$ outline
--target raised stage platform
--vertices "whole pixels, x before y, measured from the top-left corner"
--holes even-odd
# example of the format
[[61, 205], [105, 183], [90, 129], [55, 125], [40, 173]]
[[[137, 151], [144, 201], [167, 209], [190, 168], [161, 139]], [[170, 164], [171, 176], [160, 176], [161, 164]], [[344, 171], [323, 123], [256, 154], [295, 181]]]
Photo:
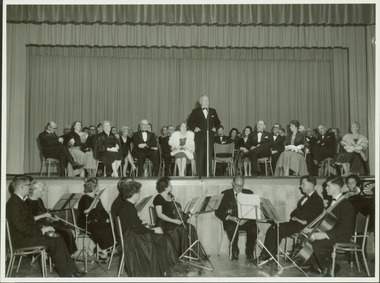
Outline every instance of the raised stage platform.
[[[245, 189], [251, 189], [255, 194], [268, 198], [273, 203], [279, 214], [284, 220], [288, 220], [291, 212], [296, 206], [298, 201], [302, 196], [299, 187], [299, 177], [283, 177], [279, 178], [271, 177], [249, 177], [245, 179]], [[216, 195], [227, 189], [231, 188], [232, 177], [205, 178], [201, 179], [193, 177], [173, 177], [172, 180], [173, 193], [176, 199], [184, 208], [189, 201], [195, 197], [201, 196], [204, 191], [207, 190], [207, 195]], [[192, 223], [197, 226], [198, 235], [207, 252], [215, 255], [218, 251], [220, 240], [223, 234], [221, 223], [214, 213], [215, 212], [211, 212], [198, 215], [196, 223], [194, 215], [192, 219]], [[83, 193], [83, 180], [79, 178], [46, 178], [35, 177], [36, 180], [40, 180], [46, 183], [47, 187], [43, 197], [46, 208], [52, 208], [64, 193]], [[118, 178], [99, 178], [100, 189], [106, 188], [101, 197], [102, 202], [106, 210], [110, 210], [113, 200], [118, 196], [117, 186]], [[157, 178], [135, 178], [135, 180], [142, 183], [141, 194], [141, 199], [148, 196], [157, 194], [156, 185]], [[152, 205], [153, 197], [150, 201], [140, 213], [140, 218], [145, 221], [149, 222], [149, 211], [148, 207]], [[267, 224], [259, 224], [260, 232], [259, 238], [265, 236], [265, 230], [270, 226]], [[322, 184], [326, 178], [317, 178], [317, 190], [320, 194], [322, 190]], [[228, 253], [228, 241], [224, 238], [221, 253]], [[243, 254], [245, 241], [239, 241], [239, 245]], [[7, 188], [13, 177], [9, 177], [6, 181]], [[10, 197], [7, 189], [6, 199]]]

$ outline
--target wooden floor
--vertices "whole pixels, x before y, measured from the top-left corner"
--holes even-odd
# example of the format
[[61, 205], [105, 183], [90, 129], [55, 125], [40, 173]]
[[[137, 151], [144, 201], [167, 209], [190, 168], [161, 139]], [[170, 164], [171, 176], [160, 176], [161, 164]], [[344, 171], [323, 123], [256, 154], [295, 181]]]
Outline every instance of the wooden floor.
[[[192, 267], [187, 271], [189, 266], [185, 263], [180, 263], [173, 267], [173, 281], [179, 281], [183, 280], [190, 281], [208, 281], [218, 279], [220, 281], [263, 281], [263, 277], [267, 277], [264, 281], [276, 281], [280, 278], [284, 278], [297, 277], [297, 280], [305, 281], [310, 279], [304, 279], [304, 275], [295, 267], [278, 271], [277, 266], [273, 264], [269, 263], [259, 267], [255, 265], [247, 265], [245, 256], [241, 255], [238, 261], [229, 261], [228, 255], [211, 255], [210, 260], [214, 268], [213, 271]], [[107, 264], [98, 264], [94, 262], [88, 262], [88, 274], [79, 281], [92, 281], [92, 279], [103, 282], [126, 281], [126, 278], [116, 278], [119, 262], [119, 256], [116, 256], [112, 262], [110, 270], [107, 270]], [[38, 262], [31, 266], [31, 260], [27, 258], [22, 261], [20, 269], [17, 274], [15, 268], [11, 277], [19, 277], [14, 281], [19, 281], [21, 276], [23, 281], [35, 281], [37, 277], [41, 276]], [[344, 279], [341, 277], [351, 277], [352, 281], [356, 281], [362, 277], [368, 279], [362, 265], [359, 273], [355, 265], [352, 269], [344, 255], [338, 255], [337, 262], [342, 267], [337, 277]], [[371, 276], [374, 276], [375, 263], [375, 258], [374, 254], [368, 254], [368, 261]], [[45, 280], [48, 281], [53, 278], [54, 281], [59, 280], [57, 273], [53, 271]], [[308, 276], [313, 277], [312, 281], [318, 280], [324, 280], [317, 275], [307, 272]], [[285, 261], [281, 258], [280, 263], [285, 267], [289, 266], [290, 262]], [[79, 269], [84, 269], [84, 263], [78, 261], [77, 265]], [[149, 280], [160, 281], [164, 278], [151, 278]], [[206, 262], [205, 266], [209, 268], [210, 264]], [[71, 282], [78, 281], [77, 279], [72, 278]], [[12, 278], [7, 278], [6, 281], [12, 281]], [[44, 281], [41, 277], [38, 281]], [[127, 276], [124, 271], [123, 277]], [[131, 277], [128, 281], [133, 281]]]

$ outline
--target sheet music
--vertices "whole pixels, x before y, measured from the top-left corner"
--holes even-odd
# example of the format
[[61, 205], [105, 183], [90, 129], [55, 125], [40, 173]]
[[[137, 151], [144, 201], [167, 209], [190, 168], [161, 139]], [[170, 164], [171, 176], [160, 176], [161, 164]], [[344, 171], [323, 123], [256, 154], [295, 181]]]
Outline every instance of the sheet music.
[[65, 193], [67, 194], [63, 194], [52, 209], [52, 211], [66, 210], [69, 209], [73, 208], [77, 203], [83, 194], [84, 193]]
[[256, 220], [261, 219], [260, 200], [260, 196], [252, 194], [237, 193], [237, 197], [238, 213], [238, 218], [243, 219], [249, 219]]
[[269, 199], [261, 197], [260, 199], [261, 203], [262, 213], [264, 218], [267, 219], [273, 220], [276, 222], [282, 222], [286, 220], [281, 217], [280, 217], [272, 203]]

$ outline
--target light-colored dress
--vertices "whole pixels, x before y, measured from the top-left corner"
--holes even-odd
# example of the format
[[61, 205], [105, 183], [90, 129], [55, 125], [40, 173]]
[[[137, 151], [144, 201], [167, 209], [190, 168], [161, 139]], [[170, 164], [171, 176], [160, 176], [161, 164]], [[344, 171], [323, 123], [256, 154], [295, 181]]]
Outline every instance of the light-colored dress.
[[[181, 135], [180, 131], [176, 131], [170, 136], [169, 141], [169, 145], [172, 147], [171, 156], [176, 156], [179, 154], [186, 157], [189, 160], [193, 160], [194, 158], [195, 143], [194, 140], [194, 133], [191, 131], [187, 131], [184, 137]], [[182, 147], [181, 149], [179, 148]]]

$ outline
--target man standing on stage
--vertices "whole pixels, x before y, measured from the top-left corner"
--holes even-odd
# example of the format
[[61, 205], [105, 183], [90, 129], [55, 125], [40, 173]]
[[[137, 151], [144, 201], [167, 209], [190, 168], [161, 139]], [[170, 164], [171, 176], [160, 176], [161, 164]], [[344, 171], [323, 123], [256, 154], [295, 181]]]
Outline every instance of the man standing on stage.
[[195, 151], [196, 167], [198, 176], [207, 176], [207, 129], [209, 132], [209, 152], [208, 150], [209, 158], [209, 165], [208, 172], [211, 172], [211, 163], [213, 150], [214, 140], [214, 134], [221, 124], [215, 109], [209, 107], [209, 101], [208, 96], [202, 95], [199, 100], [201, 107], [194, 109], [190, 115], [188, 119], [187, 123], [189, 127], [195, 134]]

